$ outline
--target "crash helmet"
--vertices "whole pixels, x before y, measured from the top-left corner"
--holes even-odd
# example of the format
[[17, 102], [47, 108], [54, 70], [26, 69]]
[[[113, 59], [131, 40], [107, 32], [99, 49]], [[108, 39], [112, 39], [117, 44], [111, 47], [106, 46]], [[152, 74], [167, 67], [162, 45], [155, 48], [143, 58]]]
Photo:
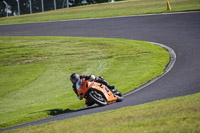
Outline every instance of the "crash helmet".
[[73, 73], [70, 77], [71, 82], [74, 84], [78, 81], [79, 81], [80, 78], [78, 74], [77, 73]]

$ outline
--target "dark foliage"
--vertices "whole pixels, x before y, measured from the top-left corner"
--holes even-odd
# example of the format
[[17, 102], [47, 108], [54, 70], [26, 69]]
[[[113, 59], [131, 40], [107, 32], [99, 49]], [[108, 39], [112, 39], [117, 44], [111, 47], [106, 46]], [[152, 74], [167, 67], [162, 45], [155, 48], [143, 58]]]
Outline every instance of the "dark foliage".
[[[4, 0], [0, 0], [0, 17], [6, 17], [7, 15], [6, 4], [4, 3], [7, 3], [8, 7], [8, 16], [11, 16], [18, 15], [18, 2], [16, 1], [19, 1], [20, 13], [20, 15], [24, 14], [28, 14], [32, 12], [32, 13], [41, 12], [42, 12], [42, 1], [43, 1], [43, 5], [44, 11], [53, 10], [55, 9], [54, 4], [54, 0]], [[56, 2], [56, 9], [65, 8], [67, 7], [67, 0], [55, 0]], [[85, 5], [86, 3], [82, 2], [85, 1], [85, 0], [69, 0], [69, 7], [75, 6], [79, 6], [84, 4]], [[108, 2], [110, 0], [86, 0], [87, 1], [87, 4], [93, 4], [98, 3]], [[30, 1], [31, 1], [32, 9], [31, 11], [30, 9]]]

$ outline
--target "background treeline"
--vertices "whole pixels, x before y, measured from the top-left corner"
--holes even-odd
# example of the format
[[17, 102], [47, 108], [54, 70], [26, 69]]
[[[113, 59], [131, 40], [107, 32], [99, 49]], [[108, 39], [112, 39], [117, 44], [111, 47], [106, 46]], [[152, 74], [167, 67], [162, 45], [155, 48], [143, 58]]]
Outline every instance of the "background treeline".
[[[6, 8], [6, 4], [2, 1], [5, 1], [8, 5], [8, 16], [14, 16], [18, 14], [18, 4], [17, 0], [0, 0], [0, 17], [4, 17], [7, 16]], [[88, 4], [102, 3], [112, 1], [110, 0], [69, 0], [69, 7], [76, 6], [84, 5], [87, 1], [87, 5]], [[30, 0], [19, 0], [20, 14], [20, 15], [25, 14], [29, 14], [31, 12], [30, 9]], [[31, 0], [32, 13], [41, 12], [42, 12], [42, 0]], [[43, 3], [44, 11], [53, 10], [55, 9], [54, 6], [54, 0], [43, 0]], [[67, 8], [67, 0], [55, 0], [56, 2], [56, 9], [66, 8]]]

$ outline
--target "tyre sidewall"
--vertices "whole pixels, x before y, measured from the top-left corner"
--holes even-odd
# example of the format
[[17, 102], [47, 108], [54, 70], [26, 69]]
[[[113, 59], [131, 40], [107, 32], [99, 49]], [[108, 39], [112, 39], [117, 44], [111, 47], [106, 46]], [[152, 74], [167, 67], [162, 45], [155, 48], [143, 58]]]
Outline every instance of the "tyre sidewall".
[[[88, 94], [89, 99], [95, 103], [101, 106], [103, 106], [107, 105], [107, 101], [102, 93], [103, 92], [101, 92], [97, 90], [91, 90]], [[94, 97], [92, 94], [94, 91], [98, 92], [100, 95], [101, 93], [101, 95], [105, 100], [105, 102], [103, 102]]]

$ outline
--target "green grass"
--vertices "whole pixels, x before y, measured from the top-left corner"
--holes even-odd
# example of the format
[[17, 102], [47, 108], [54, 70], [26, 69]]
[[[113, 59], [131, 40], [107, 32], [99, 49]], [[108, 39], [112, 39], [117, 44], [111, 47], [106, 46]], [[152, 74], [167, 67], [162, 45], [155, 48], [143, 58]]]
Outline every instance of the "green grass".
[[[163, 13], [168, 12], [167, 7], [166, 0], [124, 0], [126, 1], [121, 1], [113, 3], [108, 3], [89, 5], [85, 6], [75, 7], [67, 9], [61, 9], [54, 11], [49, 11], [42, 13], [38, 13], [25, 15], [0, 18], [0, 24], [11, 24], [22, 23], [41, 22], [46, 21], [67, 20], [76, 19], [97, 18], [111, 17], [120, 16], [125, 16], [141, 14]], [[170, 4], [172, 9], [171, 12], [183, 11], [194, 10], [200, 10], [200, 0], [170, 0]]]
[[84, 107], [84, 100], [79, 101], [71, 88], [72, 85], [69, 79], [70, 74], [76, 72], [80, 74], [93, 74], [97, 76], [101, 75], [111, 84], [116, 86], [122, 93], [126, 93], [138, 87], [149, 80], [163, 73], [163, 71], [169, 61], [169, 55], [167, 51], [160, 47], [145, 42], [119, 39], [89, 38], [65, 37], [0, 37], [0, 107], [0, 128], [3, 128], [36, 120], [52, 116], [53, 115], [64, 113]]
[[[0, 37], [0, 110], [0, 129], [36, 120], [71, 111], [84, 107], [84, 101], [79, 101], [76, 97], [71, 88], [69, 77], [71, 73], [76, 72], [80, 74], [88, 74], [101, 75], [112, 84], [116, 86], [123, 94], [136, 88], [151, 79], [163, 73], [165, 67], [169, 60], [169, 54], [164, 49], [145, 42], [119, 39], [87, 38], [59, 37]], [[196, 103], [199, 102], [199, 95], [190, 96], [182, 98], [176, 98], [176, 100], [164, 100], [164, 104], [160, 101], [139, 106], [125, 108], [115, 111], [110, 111], [66, 120], [60, 123], [55, 123], [55, 127], [51, 124], [40, 125], [35, 128], [25, 128], [22, 132], [32, 131], [35, 132], [67, 132], [82, 132], [89, 128], [87, 125], [93, 126], [89, 132], [117, 132], [121, 131], [126, 132], [146, 132], [147, 129], [150, 132], [199, 132], [199, 105]], [[5, 18], [0, 18], [0, 24], [7, 24], [26, 23], [48, 21], [77, 19], [110, 17], [142, 14], [159, 13], [168, 12], [165, 0], [129, 0], [113, 3], [108, 3], [91, 5], [32, 14]], [[195, 10], [200, 10], [200, 0], [170, 0], [172, 12], [178, 11]], [[100, 121], [94, 121], [91, 125], [84, 120], [94, 118]], [[108, 121], [103, 120], [101, 124], [101, 119], [109, 117]], [[80, 128], [74, 127], [80, 124]]]
[[78, 117], [65, 120], [59, 121], [33, 126], [23, 128], [9, 131], [7, 132], [22, 133], [53, 133], [57, 132], [62, 133], [80, 133], [84, 132], [91, 133], [146, 133], [144, 132], [153, 133], [161, 133], [159, 132], [166, 133], [200, 133], [200, 93], [192, 95], [181, 97], [163, 100], [157, 101], [150, 103], [148, 103], [141, 105], [129, 107], [125, 107], [117, 110], [108, 111], [101, 113], [99, 113], [83, 116]]

